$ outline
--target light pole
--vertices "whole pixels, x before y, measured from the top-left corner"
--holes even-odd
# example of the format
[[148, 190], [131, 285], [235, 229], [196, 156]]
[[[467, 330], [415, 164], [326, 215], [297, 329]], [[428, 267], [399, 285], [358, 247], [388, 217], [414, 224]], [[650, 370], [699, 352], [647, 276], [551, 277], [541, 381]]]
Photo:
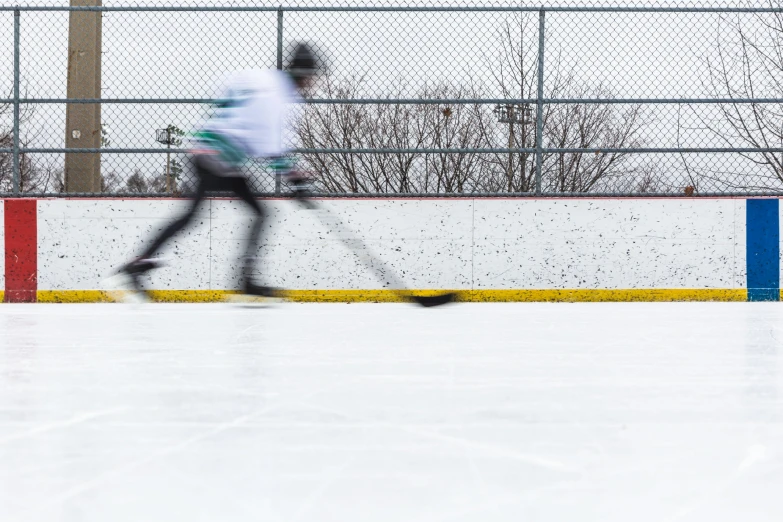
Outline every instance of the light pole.
[[160, 129], [156, 130], [156, 141], [167, 145], [166, 168], [166, 189], [168, 193], [173, 193], [173, 183], [170, 171], [170, 150], [171, 146], [174, 141], [174, 137], [172, 135], [172, 127], [170, 126], [164, 129]]
[[[535, 119], [532, 113], [532, 109], [528, 103], [522, 104], [514, 104], [496, 105], [493, 111], [497, 117], [499, 123], [506, 123], [509, 125], [508, 140], [508, 149], [514, 148], [514, 124], [521, 125], [521, 130], [522, 134], [521, 139], [522, 148], [526, 148], [526, 125], [534, 123]], [[512, 191], [513, 171], [513, 153], [510, 149], [507, 170], [508, 190]], [[520, 165], [523, 169], [526, 162], [526, 153], [523, 151]]]

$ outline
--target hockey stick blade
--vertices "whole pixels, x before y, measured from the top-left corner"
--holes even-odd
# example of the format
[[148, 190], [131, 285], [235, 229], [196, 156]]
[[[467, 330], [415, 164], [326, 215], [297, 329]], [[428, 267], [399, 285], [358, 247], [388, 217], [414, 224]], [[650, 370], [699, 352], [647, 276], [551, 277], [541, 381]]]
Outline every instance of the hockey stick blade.
[[414, 302], [424, 307], [433, 307], [451, 303], [456, 300], [456, 293], [446, 293], [444, 294], [429, 296], [410, 296], [410, 299]]

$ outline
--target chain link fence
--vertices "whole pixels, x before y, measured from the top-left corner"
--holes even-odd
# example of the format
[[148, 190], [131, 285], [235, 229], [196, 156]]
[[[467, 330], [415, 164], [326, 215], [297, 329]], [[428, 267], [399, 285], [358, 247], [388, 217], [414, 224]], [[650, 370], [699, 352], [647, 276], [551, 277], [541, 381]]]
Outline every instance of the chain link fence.
[[[187, 135], [211, 114], [211, 104], [227, 74], [239, 69], [280, 67], [294, 41], [311, 41], [327, 58], [328, 67], [296, 118], [298, 167], [314, 176], [318, 193], [325, 195], [495, 196], [776, 195], [783, 193], [783, 8], [777, 4], [766, 7], [522, 7], [509, 5], [368, 7], [355, 5], [327, 7], [302, 5], [276, 6], [0, 7], [0, 195], [177, 195], [189, 192], [195, 184], [187, 153]], [[92, 96], [69, 96], [69, 82], [84, 71], [75, 70], [68, 53], [84, 52], [68, 38], [83, 27], [98, 28], [94, 43], [100, 54]], [[285, 195], [288, 187], [276, 181], [263, 161], [244, 166], [258, 195]], [[89, 169], [96, 181], [88, 187], [68, 182], [75, 165]], [[75, 129], [73, 122], [86, 113], [98, 124], [88, 129]]]

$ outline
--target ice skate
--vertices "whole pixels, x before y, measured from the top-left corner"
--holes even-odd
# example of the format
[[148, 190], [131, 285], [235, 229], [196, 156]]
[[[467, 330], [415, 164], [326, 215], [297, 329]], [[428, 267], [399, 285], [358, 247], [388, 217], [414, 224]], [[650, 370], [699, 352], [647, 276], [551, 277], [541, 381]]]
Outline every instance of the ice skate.
[[146, 273], [163, 265], [163, 261], [159, 259], [137, 259], [120, 268], [116, 274], [104, 280], [103, 285], [109, 295], [114, 301], [137, 304], [151, 302], [150, 296], [142, 284], [141, 277]]
[[226, 299], [227, 302], [242, 305], [249, 307], [267, 307], [283, 301], [282, 289], [258, 284], [249, 279], [245, 279], [239, 292], [235, 294], [229, 294]]

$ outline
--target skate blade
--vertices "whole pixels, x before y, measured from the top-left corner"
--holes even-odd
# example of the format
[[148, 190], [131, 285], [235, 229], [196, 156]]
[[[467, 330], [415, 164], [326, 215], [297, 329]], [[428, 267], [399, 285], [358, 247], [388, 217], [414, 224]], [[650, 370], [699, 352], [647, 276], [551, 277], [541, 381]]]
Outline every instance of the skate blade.
[[108, 297], [114, 302], [130, 304], [143, 304], [151, 302], [147, 295], [134, 289], [129, 277], [124, 274], [116, 274], [103, 280], [101, 283], [102, 288]]
[[225, 297], [224, 301], [231, 304], [246, 308], [269, 308], [283, 301], [281, 298], [256, 296], [245, 294], [230, 294]]

